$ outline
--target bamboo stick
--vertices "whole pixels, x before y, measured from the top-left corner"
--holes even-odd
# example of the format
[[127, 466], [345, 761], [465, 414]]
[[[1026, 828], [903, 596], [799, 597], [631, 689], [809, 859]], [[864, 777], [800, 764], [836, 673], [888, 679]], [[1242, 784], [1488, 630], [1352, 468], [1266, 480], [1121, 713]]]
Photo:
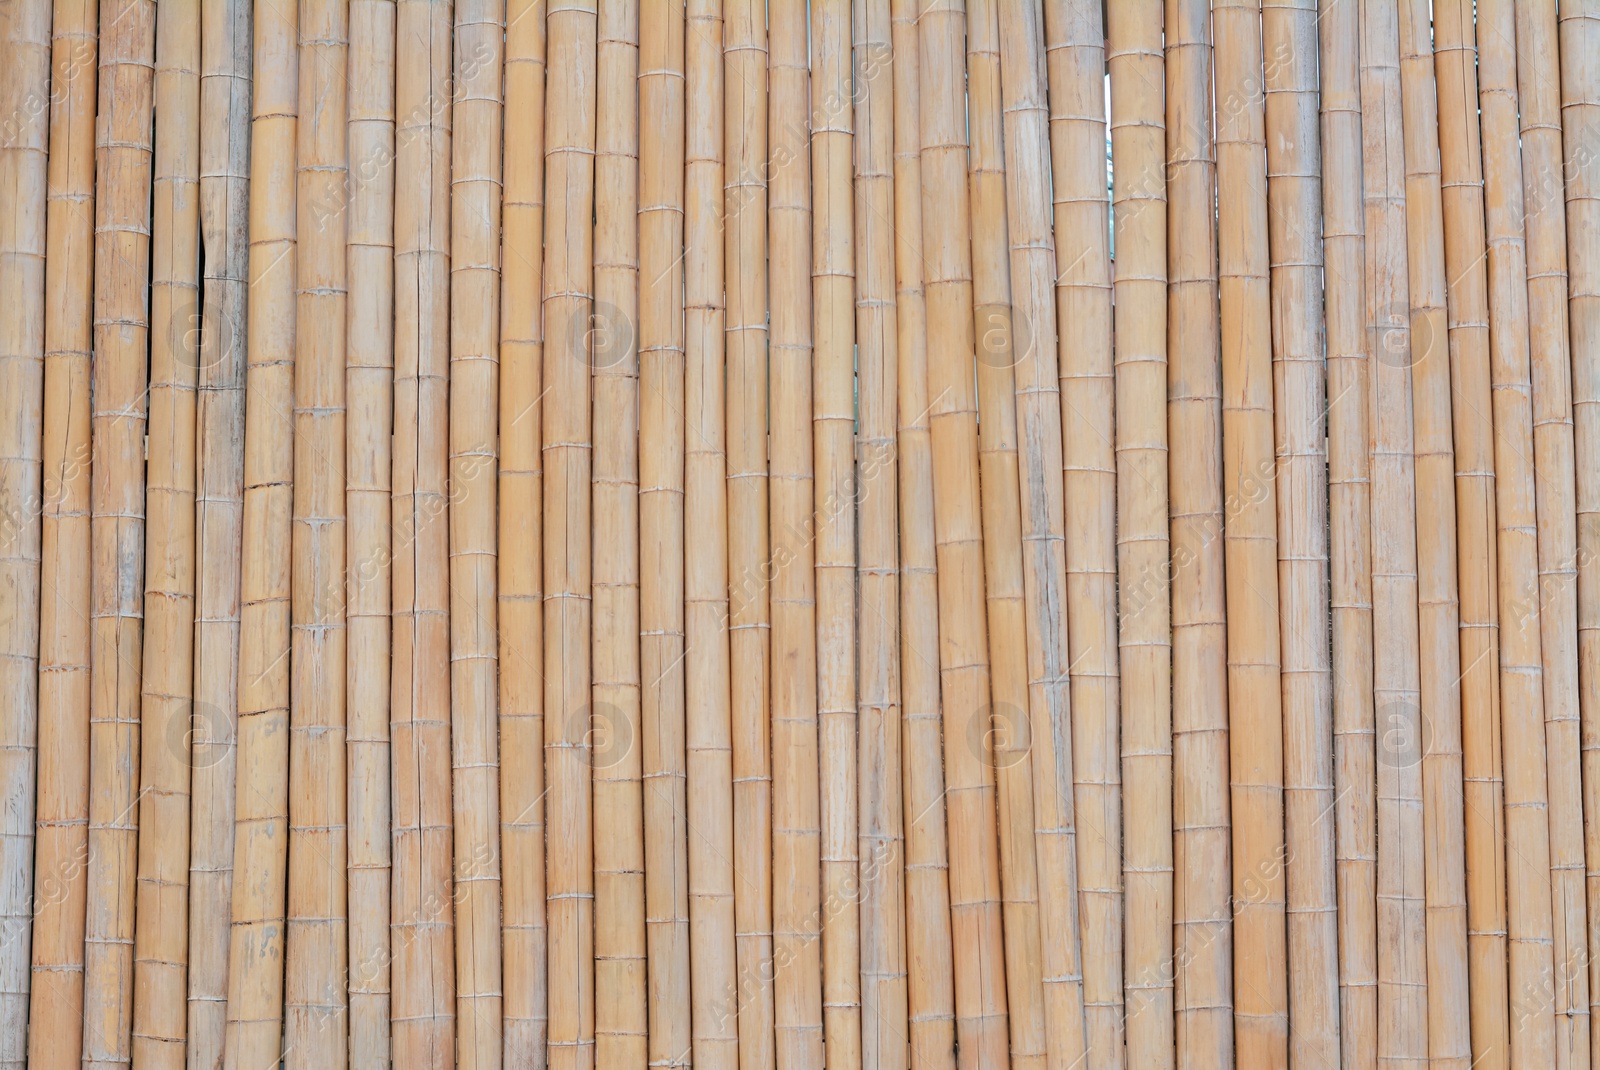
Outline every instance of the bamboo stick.
[[998, 842], [990, 834], [996, 826], [995, 770], [983, 753], [989, 730], [990, 682], [979, 478], [969, 206], [967, 196], [967, 121], [961, 60], [966, 18], [961, 0], [935, 0], [923, 7], [919, 21], [923, 219], [922, 232], [927, 316], [929, 419], [933, 458], [935, 532], [939, 572], [940, 661], [946, 753], [946, 799], [951, 849], [951, 907], [958, 1048], [964, 1065], [1002, 1068], [1009, 1065], [1007, 995], [1001, 986], [1004, 976]]
[[767, 291], [767, 95], [766, 4], [752, 0], [727, 0], [725, 7], [725, 154], [726, 320], [729, 607], [733, 776], [735, 904], [737, 988], [724, 1012], [737, 1018], [741, 1066], [766, 1069], [774, 1066], [772, 902], [772, 764], [770, 748], [771, 617], [769, 599]]
[[[1107, 39], [1101, 16], [1089, 0], [1046, 0], [1043, 17], [1052, 163], [1057, 322], [1074, 326], [1058, 333], [1064, 476], [1066, 612], [1070, 685], [1078, 903], [1088, 1066], [1096, 1070], [1120, 1070], [1124, 1063], [1122, 820], [1119, 718], [1121, 701], [1117, 612], [1117, 503], [1116, 388], [1107, 185], [1105, 172]], [[1155, 938], [1144, 950], [1144, 962], [1171, 960], [1171, 865], [1170, 644], [1166, 607], [1146, 624], [1160, 630], [1145, 676], [1162, 694], [1140, 696], [1146, 707], [1161, 710], [1159, 782], [1147, 796], [1156, 809], [1155, 857], [1169, 875], [1141, 878], [1144, 888], [1164, 894], [1165, 909], [1149, 904], [1159, 921], [1139, 931]], [[1162, 179], [1163, 103], [1145, 97], [1143, 107], [1156, 125], [1147, 131], [1146, 174]], [[1161, 302], [1142, 323], [1164, 327], [1165, 212], [1152, 214], [1164, 242], [1152, 255], [1153, 290]], [[1164, 368], [1152, 367], [1147, 377], [1148, 401], [1138, 414], [1154, 420], [1164, 443]], [[1145, 69], [1160, 58], [1159, 6], [1137, 8], [1148, 54], [1136, 58]], [[1155, 546], [1133, 573], [1146, 585], [1156, 576], [1165, 603], [1165, 549]], [[1141, 489], [1162, 491], [1156, 506], [1160, 543], [1166, 543], [1165, 456]], [[1159, 983], [1166, 991], [1160, 1046], [1171, 1060], [1170, 969]], [[1148, 89], [1163, 82], [1159, 68], [1150, 68]], [[1131, 661], [1145, 657], [1142, 647], [1129, 647]]]
[[97, 174], [93, 397], [94, 481], [91, 497], [92, 533], [90, 796], [83, 1031], [85, 1067], [127, 1062], [131, 1045], [135, 875], [139, 793], [139, 708], [143, 632], [145, 553], [145, 489], [144, 446], [147, 412], [149, 317], [145, 291], [149, 280], [155, 6], [142, 0], [130, 0], [104, 19], [96, 142]]
[[31, 1065], [56, 1070], [78, 1070], [82, 1048], [83, 975], [87, 846], [91, 620], [91, 372], [98, 4], [96, 0], [64, 1], [55, 9], [51, 33], [51, 96], [46, 214], [43, 448], [38, 706], [37, 837], [34, 858], [28, 1056]]
[[[1376, 1066], [1377, 1027], [1376, 864], [1376, 758], [1373, 695], [1373, 613], [1368, 398], [1371, 377], [1364, 286], [1365, 239], [1363, 205], [1359, 6], [1334, 0], [1319, 0], [1320, 85], [1322, 118], [1322, 198], [1326, 334], [1330, 589], [1332, 635], [1334, 806], [1339, 955], [1341, 1067], [1347, 1070], [1373, 1070]], [[1498, 790], [1492, 782], [1485, 786], [1498, 811]]]
[[500, 636], [499, 662], [500, 796], [503, 886], [504, 1060], [512, 1066], [539, 1065], [547, 1056], [548, 1015], [543, 658], [543, 526], [542, 409], [544, 336], [542, 311], [545, 173], [546, 0], [512, 0], [507, 6], [504, 109], [517, 120], [504, 124], [500, 351], [498, 580]]
[[898, 464], [900, 545], [900, 672], [902, 715], [902, 776], [905, 816], [905, 875], [908, 1042], [910, 1066], [952, 1070], [956, 1065], [955, 990], [950, 903], [939, 665], [940, 658], [933, 461], [927, 357], [926, 298], [924, 290], [920, 110], [919, 0], [891, 0], [894, 101], [894, 211], [898, 408], [895, 446]]
[[1208, 5], [1197, 0], [1167, 0], [1165, 15], [1167, 117], [1168, 291], [1167, 336], [1177, 344], [1168, 359], [1168, 438], [1183, 447], [1169, 457], [1173, 747], [1174, 910], [1176, 1051], [1179, 1065], [1228, 1066], [1233, 1060], [1232, 928], [1229, 895], [1231, 877], [1226, 612], [1223, 572], [1222, 430], [1216, 233], [1213, 229], [1216, 182], [1213, 146], [1212, 49]]
[[506, 7], [503, 0], [460, 0], [455, 10], [451, 198], [450, 470], [451, 730], [456, 898], [457, 1066], [491, 1069], [502, 1065], [501, 883], [497, 677], [498, 621], [496, 612], [498, 393], [503, 74]]
[[396, 11], [395, 359], [392, 494], [393, 553], [390, 727], [393, 777], [391, 916], [391, 1045], [395, 1064], [426, 1069], [448, 1066], [456, 1052], [453, 934], [450, 640], [447, 405], [450, 237], [451, 0], [401, 0]]
[[771, 534], [773, 827], [773, 956], [776, 1065], [786, 1070], [820, 1070], [823, 1064], [820, 861], [817, 700], [817, 667], [813, 508], [811, 242], [811, 173], [808, 137], [810, 88], [806, 4], [800, 0], [769, 2], [769, 143], [770, 415], [769, 510]]
[[638, 316], [638, 84], [639, 5], [631, 0], [606, 0], [597, 13], [597, 103], [594, 309], [592, 314], [594, 445], [592, 488], [594, 516], [594, 678], [589, 727], [594, 744], [596, 1053], [598, 1066], [644, 1067], [648, 1060], [647, 962], [640, 735], [638, 480], [638, 368], [634, 329]]
[[349, 151], [352, 168], [348, 185], [346, 370], [346, 446], [347, 818], [349, 1064], [359, 1068], [387, 1063], [390, 1051], [391, 757], [390, 736], [393, 414], [394, 351], [395, 5], [391, 0], [353, 0], [350, 9]]
[[149, 422], [145, 441], [147, 530], [145, 639], [140, 718], [139, 825], [147, 831], [138, 841], [134, 942], [132, 1056], [144, 1066], [178, 1068], [185, 1066], [190, 758], [187, 733], [192, 730], [195, 601], [196, 395], [200, 332], [194, 329], [199, 295], [199, 185], [201, 5], [181, 0], [163, 6], [157, 26], [154, 98], [161, 120], [154, 147], [152, 245], [150, 272]]

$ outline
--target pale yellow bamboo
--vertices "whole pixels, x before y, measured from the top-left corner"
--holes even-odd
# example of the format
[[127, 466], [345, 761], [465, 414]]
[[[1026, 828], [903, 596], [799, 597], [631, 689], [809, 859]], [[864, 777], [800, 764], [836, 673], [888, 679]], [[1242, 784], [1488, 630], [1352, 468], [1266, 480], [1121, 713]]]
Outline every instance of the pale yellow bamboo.
[[1217, 241], [1213, 225], [1216, 184], [1213, 138], [1212, 51], [1208, 4], [1201, 0], [1167, 0], [1165, 14], [1168, 256], [1168, 440], [1178, 446], [1169, 456], [1173, 752], [1175, 1032], [1178, 1065], [1231, 1066], [1234, 1047], [1232, 949], [1227, 662], [1223, 548], [1222, 437]]
[[591, 322], [594, 414], [593, 507], [594, 674], [589, 729], [594, 752], [596, 1059], [599, 1066], [645, 1067], [648, 1029], [640, 727], [638, 483], [638, 370], [635, 328], [638, 316], [638, 78], [639, 4], [633, 0], [604, 0], [597, 12], [597, 122], [595, 176], [594, 308]]
[[149, 329], [148, 308], [155, 5], [145, 0], [131, 0], [104, 13], [96, 140], [97, 174], [93, 390], [92, 591], [90, 787], [83, 1033], [85, 1067], [118, 1065], [129, 1060], [131, 1044], [135, 877], [139, 798], [139, 732], [145, 572], [145, 464]]
[[502, 921], [504, 1060], [512, 1066], [537, 1065], [546, 1058], [548, 1016], [543, 659], [543, 564], [542, 409], [544, 332], [542, 315], [545, 172], [546, 0], [512, 0], [507, 6], [504, 108], [515, 120], [504, 124], [500, 351], [498, 580], [500, 636], [499, 663], [500, 792], [503, 893]]
[[1003, 941], [994, 761], [985, 759], [986, 744], [992, 753], [988, 627], [984, 591], [984, 534], [980, 511], [970, 211], [967, 193], [967, 112], [962, 60], [966, 21], [962, 0], [932, 0], [919, 15], [922, 236], [927, 318], [929, 421], [933, 458], [934, 514], [939, 586], [938, 606], [950, 870], [957, 1043], [963, 1065], [1003, 1068], [1009, 1066], [1009, 1039]]
[[[1078, 915], [1088, 1066], [1094, 1070], [1119, 1070], [1124, 1063], [1123, 914], [1119, 646], [1117, 615], [1117, 411], [1107, 185], [1107, 34], [1094, 0], [1046, 0], [1043, 18], [1053, 181], [1056, 321], [1070, 328], [1058, 331], [1059, 406], [1062, 418], [1067, 633], [1071, 707]], [[1158, 813], [1152, 846], [1168, 874], [1141, 878], [1143, 889], [1160, 893], [1166, 906], [1149, 905], [1158, 921], [1139, 929], [1146, 964], [1171, 960], [1171, 868], [1170, 639], [1166, 601], [1165, 452], [1150, 455], [1162, 464], [1140, 487], [1161, 492], [1155, 507], [1159, 544], [1129, 540], [1147, 554], [1135, 567], [1135, 583], [1156, 582], [1163, 608], [1146, 625], [1159, 647], [1130, 646], [1129, 661], [1149, 660], [1140, 677], [1159, 690], [1138, 696], [1162, 716], [1154, 748], [1161, 779], [1147, 798]], [[1163, 177], [1163, 105], [1160, 92], [1160, 7], [1151, 4], [1125, 9], [1137, 15], [1144, 38], [1118, 65], [1148, 73], [1142, 98], [1146, 176]], [[1162, 238], [1157, 248], [1144, 250], [1153, 276], [1143, 286], [1158, 302], [1138, 324], [1165, 331], [1165, 211], [1141, 201]], [[1148, 401], [1135, 411], [1165, 439], [1165, 346], [1160, 361], [1145, 370]], [[1165, 993], [1157, 1048], [1171, 1058], [1170, 969], [1154, 983]]]
[[955, 1070], [955, 1000], [939, 676], [939, 640], [932, 442], [929, 423], [926, 314], [922, 249], [919, 0], [891, 0], [894, 101], [894, 211], [898, 411], [895, 449], [898, 465], [900, 546], [900, 671], [902, 718], [902, 772], [905, 824], [905, 871], [908, 1049], [910, 1066], [935, 1070]]
[[392, 475], [391, 673], [392, 863], [391, 898], [391, 1041], [393, 1063], [422, 1070], [443, 1070], [456, 1054], [450, 712], [451, 708], [447, 409], [449, 349], [451, 0], [400, 0], [396, 12], [395, 376]]
[[347, 132], [351, 170], [348, 183], [346, 366], [346, 523], [347, 845], [349, 1009], [349, 1064], [360, 1068], [386, 1063], [390, 1052], [391, 757], [390, 732], [392, 529], [391, 497], [394, 359], [395, 5], [392, 0], [352, 0], [349, 19], [350, 46]]
[[80, 1064], [87, 848], [91, 614], [90, 435], [95, 134], [98, 5], [96, 0], [64, 0], [55, 7], [51, 34], [50, 168], [47, 175], [45, 288], [41, 594], [38, 697], [37, 837], [34, 858], [28, 1056], [31, 1065], [52, 1070], [78, 1070]]

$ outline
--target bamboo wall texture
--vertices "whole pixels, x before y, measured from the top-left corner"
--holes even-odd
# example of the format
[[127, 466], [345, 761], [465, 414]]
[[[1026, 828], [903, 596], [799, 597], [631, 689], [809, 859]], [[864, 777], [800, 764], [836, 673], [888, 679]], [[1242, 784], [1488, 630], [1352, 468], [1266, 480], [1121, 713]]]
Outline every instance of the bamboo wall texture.
[[494, 0], [490, 0], [0, 0], [0, 1068], [718, 1067], [736, 1070], [1242, 1067], [1585, 1070], [1600, 1056], [1600, 489], [1600, 6], [1593, 0]]

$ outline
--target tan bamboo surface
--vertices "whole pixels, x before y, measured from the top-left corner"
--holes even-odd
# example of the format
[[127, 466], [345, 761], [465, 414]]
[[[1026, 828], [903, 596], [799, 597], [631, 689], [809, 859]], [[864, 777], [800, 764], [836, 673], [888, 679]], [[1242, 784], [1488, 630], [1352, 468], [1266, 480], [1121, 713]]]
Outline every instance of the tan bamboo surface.
[[[1330, 610], [1332, 637], [1334, 803], [1340, 1000], [1340, 1066], [1346, 1070], [1370, 1070], [1376, 1066], [1377, 1011], [1376, 882], [1376, 757], [1373, 694], [1372, 563], [1368, 399], [1371, 374], [1365, 308], [1359, 6], [1337, 0], [1319, 0], [1319, 63], [1322, 121], [1322, 191], [1330, 558]], [[1488, 786], [1498, 812], [1498, 793], [1492, 784]]]
[[145, 443], [147, 527], [144, 656], [140, 717], [139, 824], [146, 832], [138, 841], [134, 944], [132, 1057], [143, 1066], [181, 1068], [185, 1066], [190, 781], [191, 757], [186, 734], [192, 730], [195, 603], [196, 392], [201, 332], [195, 329], [199, 294], [199, 231], [201, 6], [180, 0], [162, 6], [157, 25], [154, 101], [161, 118], [154, 145], [150, 281], [149, 418]]
[[1410, 311], [1408, 302], [1405, 198], [1397, 12], [1392, 0], [1361, 0], [1360, 41], [1363, 136], [1363, 193], [1366, 243], [1365, 274], [1370, 378], [1368, 385], [1375, 724], [1377, 750], [1377, 1058], [1380, 1064], [1420, 1066], [1429, 1054], [1421, 757], [1423, 742], [1419, 679], [1415, 491], [1412, 414]]
[[87, 848], [91, 614], [91, 354], [98, 2], [57, 4], [51, 28], [51, 96], [46, 221], [42, 494], [36, 820], [27, 1059], [33, 1067], [74, 1070], [80, 1065]]
[[498, 792], [497, 441], [504, 38], [505, 0], [459, 0], [455, 8], [450, 201], [450, 588], [452, 798], [454, 822], [456, 936], [457, 1067], [489, 1069], [502, 1065], [501, 869]]
[[390, 0], [352, 0], [349, 15], [349, 71], [347, 135], [351, 168], [347, 186], [345, 392], [346, 549], [347, 829], [349, 1065], [364, 1067], [387, 1061], [390, 1048], [391, 759], [390, 732], [392, 525], [391, 495], [394, 361], [395, 4]]
[[392, 630], [390, 721], [392, 783], [391, 962], [391, 1051], [395, 1064], [432, 1070], [449, 1066], [456, 1056], [452, 793], [448, 434], [451, 147], [451, 5], [449, 0], [401, 0], [396, 9], [396, 126], [394, 398], [392, 474]]
[[1217, 238], [1212, 225], [1217, 181], [1213, 139], [1212, 42], [1209, 6], [1200, 0], [1167, 0], [1165, 12], [1168, 264], [1168, 439], [1180, 445], [1169, 457], [1173, 751], [1174, 909], [1175, 1034], [1178, 1065], [1228, 1066], [1234, 1052], [1228, 714], [1227, 664], [1223, 545], [1222, 433]]
[[955, 989], [943, 757], [933, 451], [929, 416], [928, 349], [922, 239], [919, 0], [891, 0], [894, 95], [894, 215], [898, 404], [895, 452], [899, 490], [900, 697], [902, 713], [902, 776], [905, 820], [905, 879], [908, 1048], [910, 1066], [954, 1070], [956, 1059]]
[[759, 0], [724, 0], [724, 84], [726, 412], [730, 671], [737, 990], [728, 994], [724, 1011], [737, 1019], [741, 1066], [756, 1068], [774, 1066], [772, 905], [772, 757], [770, 749], [771, 616], [769, 598], [767, 287], [767, 6]]
[[592, 309], [594, 158], [596, 132], [597, 8], [592, 1], [551, 10], [548, 32], [549, 70], [546, 104], [546, 263], [543, 278], [544, 321], [550, 344], [544, 351], [543, 446], [545, 456], [544, 657], [545, 753], [550, 831], [546, 851], [549, 940], [549, 1027], [547, 1065], [554, 1070], [584, 1070], [595, 1065], [595, 977], [591, 710], [590, 379]]
[[594, 309], [590, 325], [594, 432], [592, 496], [594, 514], [593, 561], [593, 680], [589, 730], [594, 753], [596, 1060], [599, 1066], [644, 1067], [648, 1060], [647, 962], [640, 734], [638, 479], [638, 367], [634, 328], [638, 318], [638, 96], [639, 4], [633, 0], [604, 0], [597, 12], [597, 98], [595, 180]]
[[817, 642], [814, 562], [811, 248], [812, 212], [809, 124], [811, 118], [807, 10], [805, 0], [775, 0], [768, 5], [768, 70], [769, 392], [769, 498], [772, 655], [771, 707], [774, 1032], [776, 1065], [787, 1070], [819, 1070], [823, 1065], [822, 923], [817, 676]]
[[90, 751], [90, 792], [83, 1029], [85, 1067], [126, 1063], [131, 1051], [135, 876], [139, 806], [139, 733], [145, 573], [145, 440], [147, 412], [153, 105], [156, 5], [130, 0], [103, 13], [96, 143], [96, 240], [94, 300], [92, 545]]
[[861, 1065], [892, 1070], [910, 1070], [910, 1034], [907, 968], [901, 676], [896, 424], [899, 383], [899, 330], [896, 299], [895, 158], [896, 73], [890, 0], [855, 0], [852, 11], [855, 148], [856, 317], [858, 409], [855, 491], [859, 512], [858, 602], [856, 624], [859, 641], [859, 748], [858, 752], [861, 961]]
[[498, 571], [500, 804], [503, 887], [502, 941], [504, 1060], [511, 1065], [539, 1065], [546, 1057], [548, 1015], [545, 796], [542, 413], [544, 325], [542, 313], [545, 182], [546, 0], [509, 0], [506, 13], [504, 109], [519, 121], [504, 123], [500, 350]]

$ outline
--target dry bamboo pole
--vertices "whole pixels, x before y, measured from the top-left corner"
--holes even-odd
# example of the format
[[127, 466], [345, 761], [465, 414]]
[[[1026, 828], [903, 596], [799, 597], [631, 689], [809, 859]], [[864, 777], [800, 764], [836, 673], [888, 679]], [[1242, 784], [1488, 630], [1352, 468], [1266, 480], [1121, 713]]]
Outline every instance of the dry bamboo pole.
[[1325, 433], [1322, 204], [1318, 103], [1317, 9], [1315, 0], [1267, 0], [1262, 13], [1268, 195], [1276, 439], [1284, 783], [1287, 952], [1290, 1062], [1336, 1066], [1340, 1049], [1331, 674], [1329, 623], [1327, 451]]
[[1229, 900], [1231, 872], [1227, 663], [1223, 548], [1222, 435], [1217, 240], [1213, 224], [1216, 183], [1213, 139], [1212, 42], [1208, 4], [1200, 0], [1167, 0], [1165, 15], [1167, 119], [1168, 291], [1167, 338], [1175, 343], [1168, 360], [1168, 439], [1182, 447], [1169, 455], [1173, 748], [1174, 907], [1176, 1052], [1179, 1065], [1226, 1066], [1233, 1062], [1232, 921]]
[[1588, 1067], [1592, 1056], [1588, 962], [1600, 954], [1600, 927], [1590, 927], [1587, 915], [1582, 797], [1579, 677], [1578, 673], [1576, 487], [1567, 275], [1568, 264], [1556, 3], [1541, 1], [1516, 5], [1516, 51], [1526, 225], [1527, 278], [1538, 524], [1539, 591], [1536, 608], [1541, 638], [1549, 791], [1551, 890], [1553, 902], [1554, 1010], [1557, 1024], [1556, 1067]]
[[297, 228], [294, 177], [298, 119], [298, 8], [286, 5], [256, 5], [252, 32], [254, 61], [249, 200], [250, 209], [241, 573], [240, 638], [233, 872], [247, 878], [233, 882], [224, 1049], [226, 1070], [251, 1070], [277, 1062], [281, 1052], [284, 981], [284, 919], [287, 876], [291, 569]]
[[1380, 1063], [1421, 1067], [1428, 1053], [1426, 930], [1423, 884], [1422, 732], [1418, 654], [1415, 487], [1412, 420], [1403, 145], [1400, 126], [1400, 84], [1397, 14], [1393, 0], [1361, 0], [1360, 32], [1367, 335], [1371, 374], [1368, 382], [1375, 722], [1377, 750], [1377, 1057]]
[[[1006, 213], [1013, 308], [1010, 355], [1013, 360], [1021, 540], [1027, 632], [1026, 665], [1034, 795], [1035, 854], [1039, 881], [1039, 933], [1047, 1065], [1061, 1068], [1081, 1066], [1087, 1049], [1082, 961], [1078, 911], [1077, 840], [1072, 725], [1064, 481], [1055, 476], [1065, 470], [1055, 299], [1056, 256], [1052, 236], [1054, 190], [1037, 161], [1051, 157], [1043, 3], [1034, 1], [1001, 7], [997, 41], [1003, 86]], [[1105, 235], [1105, 218], [1090, 214]], [[1103, 89], [1091, 97], [1103, 106]]]
[[908, 1042], [910, 1066], [954, 1070], [956, 1063], [955, 998], [942, 744], [933, 465], [927, 359], [926, 304], [922, 250], [919, 0], [892, 0], [894, 104], [894, 212], [898, 411], [895, 449], [898, 465], [900, 545], [900, 691], [902, 711], [902, 777], [905, 817], [905, 875]]
[[145, 634], [140, 717], [139, 826], [134, 940], [132, 1057], [143, 1066], [181, 1068], [185, 1065], [190, 758], [187, 734], [192, 728], [195, 603], [196, 393], [200, 335], [195, 322], [199, 292], [199, 228], [201, 8], [198, 2], [181, 0], [161, 6], [157, 28], [154, 100], [161, 119], [154, 146], [148, 414], [145, 444], [147, 536], [145, 568]]
[[[1124, 1062], [1122, 819], [1119, 719], [1121, 701], [1117, 607], [1117, 506], [1116, 383], [1107, 186], [1103, 160], [1107, 142], [1107, 35], [1093, 0], [1046, 0], [1043, 43], [1047, 70], [1055, 260], [1056, 322], [1072, 326], [1058, 332], [1059, 406], [1062, 418], [1067, 639], [1071, 705], [1078, 914], [1088, 1067], [1094, 1070], [1120, 1070]], [[1164, 452], [1142, 488], [1162, 492], [1155, 509], [1160, 544], [1134, 567], [1145, 584], [1158, 575], [1163, 610], [1145, 626], [1159, 628], [1159, 649], [1152, 651], [1140, 677], [1161, 691], [1138, 696], [1163, 718], [1153, 740], [1141, 740], [1159, 751], [1160, 781], [1148, 797], [1158, 809], [1154, 865], [1166, 867], [1167, 877], [1151, 876], [1143, 887], [1165, 895], [1158, 922], [1140, 929], [1156, 939], [1146, 950], [1145, 962], [1168, 962], [1171, 955], [1171, 860], [1170, 645], [1165, 603], [1166, 479]], [[1150, 91], [1161, 87], [1159, 6], [1137, 9], [1145, 35], [1136, 61]], [[1162, 179], [1164, 110], [1161, 97], [1147, 94], [1142, 105], [1154, 126], [1144, 132], [1144, 175]], [[1152, 212], [1162, 243], [1147, 253], [1154, 278], [1144, 284], [1162, 302], [1143, 323], [1165, 328], [1165, 212]], [[1138, 413], [1155, 423], [1164, 444], [1165, 367], [1147, 370], [1148, 404]], [[1171, 1057], [1170, 971], [1165, 971], [1161, 1048]], [[1148, 656], [1131, 647], [1134, 661]]]
[[1326, 333], [1330, 591], [1332, 633], [1334, 806], [1339, 955], [1341, 1066], [1345, 1070], [1372, 1070], [1376, 1067], [1377, 1009], [1376, 882], [1376, 762], [1373, 693], [1371, 502], [1367, 404], [1370, 378], [1363, 266], [1365, 258], [1358, 6], [1336, 0], [1319, 0], [1320, 85], [1322, 110], [1322, 223]]
[[391, 853], [390, 723], [392, 534], [391, 499], [394, 359], [395, 5], [392, 0], [351, 0], [347, 135], [351, 166], [347, 211], [346, 442], [347, 822], [349, 1065], [363, 1068], [387, 1062], [389, 1056]]
[[51, 110], [46, 222], [43, 448], [38, 706], [37, 827], [32, 923], [28, 1058], [31, 1065], [52, 1070], [76, 1070], [80, 1067], [87, 845], [91, 619], [90, 438], [95, 131], [98, 0], [64, 1], [56, 7], [51, 30]]
[[499, 826], [497, 554], [497, 443], [504, 35], [505, 0], [460, 0], [455, 10], [450, 203], [450, 555], [451, 726], [456, 927], [457, 1066], [487, 1070], [502, 1066], [501, 869]]
[[1494, 413], [1499, 607], [1504, 621], [1499, 638], [1505, 813], [1502, 872], [1509, 986], [1497, 1009], [1508, 1021], [1498, 1029], [1508, 1053], [1499, 1056], [1499, 1065], [1554, 1066], [1556, 1037], [1552, 1003], [1545, 997], [1553, 969], [1551, 935], [1553, 902], [1547, 889], [1550, 851], [1540, 634], [1527, 613], [1538, 593], [1537, 523], [1520, 136], [1517, 113], [1514, 6], [1504, 0], [1484, 0], [1477, 10], [1481, 120]]
[[860, 728], [858, 756], [861, 959], [861, 1056], [863, 1066], [892, 1070], [909, 1070], [910, 1045], [905, 916], [905, 842], [903, 805], [898, 522], [895, 438], [898, 390], [898, 330], [895, 294], [895, 71], [890, 0], [855, 0], [852, 10], [855, 129], [856, 324], [859, 406], [855, 493], [859, 508], [858, 607]]
[[149, 330], [148, 307], [155, 5], [144, 0], [130, 0], [103, 18], [96, 142], [97, 174], [93, 389], [92, 604], [89, 839], [85, 950], [84, 1061], [86, 1068], [127, 1062], [131, 1046], [135, 877], [139, 795], [139, 732], [145, 572], [145, 458]]
[[451, 0], [400, 0], [396, 12], [395, 379], [391, 488], [393, 544], [390, 728], [392, 781], [391, 964], [391, 1045], [394, 1064], [433, 1070], [449, 1065], [456, 1053], [452, 861], [452, 840], [448, 438], [451, 60]]
[[777, 0], [768, 4], [770, 311], [769, 509], [771, 538], [772, 683], [771, 710], [773, 769], [772, 898], [775, 1055], [782, 1070], [819, 1070], [823, 1065], [823, 1035], [818, 754], [812, 426], [811, 191], [807, 4], [802, 0]]
[[725, 240], [729, 613], [733, 774], [735, 905], [737, 985], [724, 1012], [737, 1018], [741, 1066], [769, 1070], [774, 1061], [772, 939], [772, 763], [770, 745], [771, 618], [769, 600], [767, 292], [767, 97], [766, 4], [757, 0], [725, 0]]
[[546, 0], [513, 0], [507, 5], [504, 110], [517, 121], [504, 123], [500, 356], [498, 563], [500, 787], [503, 899], [502, 935], [504, 1059], [510, 1066], [539, 1066], [546, 1057], [548, 1015], [543, 662], [543, 526], [542, 409], [544, 336], [542, 315], [545, 172]]
[[638, 78], [639, 4], [634, 0], [604, 0], [597, 12], [597, 98], [595, 184], [594, 304], [591, 325], [594, 444], [591, 489], [594, 513], [593, 562], [593, 683], [589, 730], [595, 750], [593, 762], [595, 904], [596, 1058], [598, 1066], [643, 1067], [648, 1063], [647, 964], [640, 733], [638, 479], [638, 370], [634, 328], [638, 314]]
[[958, 1048], [963, 1066], [1003, 1068], [1010, 1064], [998, 843], [991, 830], [996, 828], [995, 768], [983, 751], [990, 740], [990, 677], [984, 578], [984, 536], [979, 503], [979, 471], [970, 213], [967, 192], [967, 113], [962, 61], [966, 19], [962, 0], [933, 0], [919, 16], [922, 233], [927, 319], [929, 420], [933, 457], [935, 531], [939, 576], [940, 657], [950, 850], [951, 916]]

